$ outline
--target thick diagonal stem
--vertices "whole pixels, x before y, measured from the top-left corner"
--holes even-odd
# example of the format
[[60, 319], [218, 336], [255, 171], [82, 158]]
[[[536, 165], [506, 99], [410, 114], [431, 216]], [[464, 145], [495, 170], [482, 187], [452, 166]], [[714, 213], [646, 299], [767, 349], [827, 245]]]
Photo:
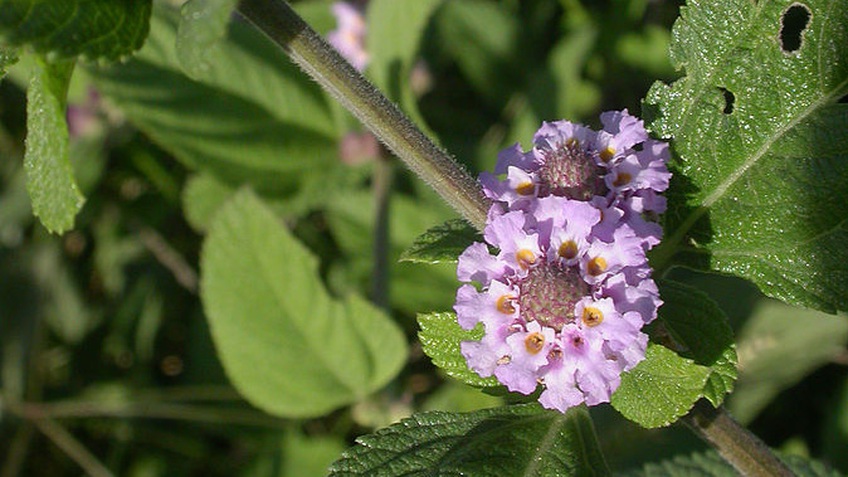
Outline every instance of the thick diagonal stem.
[[337, 53], [329, 44], [300, 18], [284, 0], [242, 0], [238, 7], [238, 13], [283, 49], [299, 66], [348, 109], [415, 173], [424, 180], [464, 217], [481, 231], [485, 224], [488, 204], [475, 180], [450, 156], [438, 147], [416, 127], [414, 123]]
[[683, 420], [693, 431], [713, 446], [723, 458], [733, 466], [741, 475], [755, 477], [791, 477], [796, 476], [760, 439], [742, 426], [730, 416], [723, 407], [716, 409], [706, 401], [702, 399]]

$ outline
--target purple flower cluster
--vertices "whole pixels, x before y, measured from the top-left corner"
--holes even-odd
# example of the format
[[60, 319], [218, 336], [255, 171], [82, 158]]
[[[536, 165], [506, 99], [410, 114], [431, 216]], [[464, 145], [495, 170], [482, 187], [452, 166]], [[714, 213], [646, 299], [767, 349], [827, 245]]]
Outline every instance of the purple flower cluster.
[[365, 45], [367, 29], [363, 8], [357, 3], [346, 1], [339, 1], [332, 4], [332, 10], [337, 22], [337, 28], [328, 34], [328, 40], [331, 45], [360, 72], [364, 70], [369, 60]]
[[526, 153], [517, 145], [500, 152], [495, 174], [483, 173], [480, 179], [486, 195], [494, 201], [484, 233], [485, 243], [473, 243], [459, 257], [457, 276], [464, 283], [457, 292], [455, 308], [460, 326], [468, 330], [483, 322], [485, 333], [480, 341], [463, 342], [460, 348], [470, 368], [483, 377], [494, 376], [510, 390], [530, 395], [541, 385], [540, 403], [545, 407], [564, 411], [583, 402], [589, 405], [607, 402], [618, 387], [621, 373], [630, 369], [644, 358], [648, 338], [640, 329], [655, 318], [661, 302], [645, 253], [660, 241], [662, 230], [655, 218], [665, 210], [665, 199], [658, 194], [667, 189], [670, 176], [666, 166], [669, 155], [667, 143], [649, 139], [641, 120], [624, 111], [602, 113], [603, 131], [564, 121], [544, 123], [534, 136], [534, 147]]

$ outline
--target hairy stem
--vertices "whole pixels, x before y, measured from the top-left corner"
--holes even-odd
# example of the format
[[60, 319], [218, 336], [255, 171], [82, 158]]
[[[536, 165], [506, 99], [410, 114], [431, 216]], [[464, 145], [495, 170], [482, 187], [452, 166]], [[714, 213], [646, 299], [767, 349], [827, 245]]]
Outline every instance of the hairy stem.
[[700, 400], [682, 421], [702, 438], [714, 447], [724, 459], [732, 465], [741, 475], [755, 477], [768, 477], [783, 476], [790, 477], [795, 475], [762, 441], [732, 418], [723, 407], [717, 409], [704, 400]]
[[307, 73], [372, 131], [396, 155], [414, 172], [424, 180], [477, 229], [482, 229], [485, 225], [488, 204], [475, 180], [449, 155], [437, 146], [416, 127], [414, 123], [347, 62], [319, 35], [300, 18], [284, 0], [242, 0], [237, 9], [238, 13], [278, 45]]

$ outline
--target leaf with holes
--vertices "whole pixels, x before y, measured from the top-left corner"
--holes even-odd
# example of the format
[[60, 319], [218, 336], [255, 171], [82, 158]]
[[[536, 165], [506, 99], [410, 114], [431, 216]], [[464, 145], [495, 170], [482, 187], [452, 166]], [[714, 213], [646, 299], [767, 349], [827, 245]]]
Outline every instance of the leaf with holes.
[[27, 133], [24, 163], [27, 187], [32, 203], [33, 212], [50, 232], [63, 233], [73, 227], [75, 216], [82, 206], [84, 199], [74, 179], [68, 148], [68, 131], [65, 114], [68, 85], [74, 68], [74, 62], [62, 62], [54, 64], [38, 59], [32, 79], [27, 92]]
[[393, 477], [400, 475], [494, 475], [555, 476], [562, 475], [605, 476], [611, 474], [599, 448], [592, 421], [584, 407], [573, 408], [565, 414], [542, 409], [537, 403], [489, 409], [468, 413], [452, 413], [436, 411], [415, 415], [389, 427], [357, 439], [357, 445], [349, 449], [330, 468], [330, 476], [355, 476]]
[[201, 297], [218, 354], [233, 385], [254, 405], [275, 416], [308, 417], [321, 415], [341, 406], [355, 402], [380, 388], [396, 375], [406, 360], [406, 341], [400, 329], [381, 311], [355, 295], [339, 301], [330, 297], [319, 277], [317, 260], [288, 231], [262, 201], [249, 191], [241, 190], [218, 212], [203, 247]]
[[424, 263], [439, 263], [446, 262], [453, 263], [457, 262], [459, 255], [473, 242], [483, 242], [479, 232], [466, 221], [461, 219], [453, 219], [430, 229], [416, 239], [412, 246], [404, 251], [400, 258], [401, 261]]
[[0, 38], [12, 45], [30, 45], [38, 52], [61, 58], [71, 58], [79, 56], [89, 60], [116, 60], [131, 54], [142, 46], [148, 32], [152, 0], [119, 1], [109, 0], [68, 0], [56, 1], [26, 0], [0, 0]]
[[669, 194], [665, 242], [655, 253], [651, 264], [663, 268], [675, 261], [743, 276], [755, 282], [767, 294], [787, 302], [831, 312], [848, 308], [848, 185], [848, 105], [836, 103], [848, 92], [848, 0], [770, 1], [726, 0], [715, 2], [699, 2], [683, 8], [674, 29], [670, 55], [676, 67], [685, 68], [687, 76], [670, 85], [655, 83], [644, 102], [654, 133], [672, 139], [679, 161], [673, 165], [676, 173]]

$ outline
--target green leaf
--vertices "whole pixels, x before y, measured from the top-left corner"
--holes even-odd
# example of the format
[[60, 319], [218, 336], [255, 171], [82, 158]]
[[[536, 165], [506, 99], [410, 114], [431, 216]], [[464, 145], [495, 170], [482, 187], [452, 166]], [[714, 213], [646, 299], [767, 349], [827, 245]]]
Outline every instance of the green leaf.
[[297, 417], [317, 416], [358, 400], [379, 389], [397, 374], [406, 359], [405, 339], [399, 329], [384, 313], [355, 295], [338, 301], [329, 296], [318, 276], [318, 261], [286, 230], [264, 203], [249, 191], [241, 191], [218, 212], [202, 250], [201, 296], [219, 356], [232, 383], [252, 404], [274, 415]]
[[308, 436], [292, 431], [285, 435], [283, 443], [283, 467], [279, 473], [279, 477], [312, 477], [326, 474], [328, 466], [344, 451], [345, 447], [343, 440], [337, 437], [321, 436]]
[[212, 52], [217, 49], [219, 41], [226, 35], [227, 28], [231, 15], [239, 0], [190, 0], [181, 7], [181, 14], [176, 41], [176, 49], [178, 58], [185, 72], [194, 79], [198, 79], [211, 68], [209, 59], [220, 52]]
[[439, 42], [440, 48], [448, 52], [468, 81], [493, 105], [503, 105], [521, 82], [521, 77], [515, 69], [518, 41], [519, 23], [516, 18], [506, 11], [502, 4], [479, 0], [467, 0], [461, 2], [447, 1], [439, 11], [434, 22], [437, 29], [434, 39]]
[[18, 59], [17, 50], [16, 48], [0, 45], [0, 81], [6, 75], [8, 68], [16, 63]]
[[50, 63], [39, 59], [27, 92], [27, 133], [24, 163], [27, 180], [27, 189], [32, 202], [33, 212], [48, 230], [55, 233], [62, 233], [73, 228], [75, 216], [82, 206], [84, 199], [74, 179], [68, 151], [68, 131], [65, 116], [67, 90], [74, 67], [74, 62]]
[[[416, 237], [434, 224], [443, 222], [454, 213], [443, 204], [419, 196], [414, 198], [397, 193], [392, 196], [389, 211], [389, 224], [391, 247], [388, 259], [390, 263], [391, 303], [393, 307], [414, 314], [426, 310], [443, 310], [452, 305], [458, 283], [456, 277], [455, 265], [447, 263], [428, 265], [396, 261], [402, 252], [412, 244]], [[371, 194], [360, 191], [352, 191], [333, 195], [327, 205], [326, 217], [332, 234], [350, 262], [350, 272], [355, 278], [352, 282], [367, 285], [372, 278], [373, 262], [373, 236], [375, 212], [375, 202]]]
[[376, 85], [384, 91], [391, 99], [398, 100], [402, 97], [399, 86], [408, 83], [408, 76], [419, 49], [426, 25], [434, 11], [442, 0], [371, 0], [368, 5], [366, 12], [368, 28], [367, 49], [370, 56], [368, 70]]
[[844, 316], [833, 316], [807, 309], [799, 309], [773, 300], [763, 299], [758, 304], [740, 332], [738, 342], [740, 373], [737, 388], [729, 400], [728, 408], [737, 420], [744, 424], [750, 422], [783, 390], [797, 383], [812, 371], [832, 361], [843, 352], [848, 341], [848, 319]]
[[389, 427], [357, 439], [357, 445], [344, 453], [341, 459], [330, 467], [330, 476], [461, 475], [504, 475], [541, 476], [567, 475], [598, 476], [611, 475], [599, 449], [591, 420], [585, 408], [574, 408], [565, 414], [541, 409], [537, 404], [511, 406], [466, 413], [429, 412], [415, 415]]
[[693, 360], [681, 357], [666, 347], [649, 342], [646, 353], [646, 358], [633, 369], [622, 375], [621, 384], [612, 396], [611, 405], [628, 419], [648, 428], [667, 426], [687, 413], [698, 399], [703, 395], [704, 388], [710, 376], [710, 369], [696, 364]]
[[[848, 106], [835, 103], [848, 92], [848, 1], [823, 0], [751, 2], [747, 0], [725, 0], [718, 2], [701, 2], [684, 7], [672, 33], [671, 58], [676, 68], [685, 68], [687, 76], [669, 86], [656, 82], [647, 95], [645, 109], [654, 117], [650, 127], [662, 137], [672, 139], [678, 157], [666, 217], [667, 238], [653, 260], [656, 266], [665, 267], [675, 253], [683, 251], [688, 264], [740, 275], [754, 281], [764, 293], [788, 302], [831, 312], [848, 309], [848, 152]], [[782, 17], [789, 7], [809, 13], [806, 29], [782, 33]], [[792, 35], [800, 41], [797, 50], [783, 41]]]
[[722, 402], [726, 394], [732, 392], [737, 375], [737, 358], [732, 330], [722, 309], [706, 294], [688, 285], [668, 280], [659, 280], [660, 295], [665, 302], [659, 310], [659, 320], [677, 348], [685, 357], [692, 358], [696, 364], [708, 367], [711, 372], [705, 386], [703, 395], [717, 408]]
[[[652, 463], [645, 465], [642, 470], [622, 473], [620, 477], [688, 477], [692, 476], [709, 477], [735, 477], [739, 475], [738, 471], [725, 461], [714, 450], [703, 453], [677, 457], [660, 463]], [[842, 475], [819, 462], [806, 459], [799, 456], [788, 455], [781, 458], [798, 477], [838, 477]]]
[[452, 219], [441, 225], [432, 228], [416, 239], [411, 247], [405, 250], [400, 257], [401, 261], [420, 263], [456, 263], [459, 255], [473, 242], [481, 242], [482, 238], [479, 232], [463, 219]]
[[469, 368], [460, 350], [460, 342], [465, 341], [479, 341], [483, 335], [483, 326], [478, 326], [471, 330], [465, 330], [458, 324], [455, 313], [440, 313], [418, 314], [418, 320], [420, 328], [419, 337], [424, 352], [432, 359], [434, 364], [443, 370], [450, 376], [466, 384], [477, 387], [496, 387], [501, 385], [494, 376], [483, 378]]
[[211, 223], [217, 210], [225, 203], [227, 199], [235, 193], [235, 189], [207, 174], [197, 174], [187, 180], [182, 193], [182, 199], [184, 214], [187, 221], [197, 232], [205, 232]]
[[30, 45], [38, 52], [51, 55], [51, 57], [68, 59], [80, 56], [87, 60], [115, 60], [127, 56], [141, 47], [147, 35], [152, 0], [117, 1], [111, 0], [69, 0], [55, 1], [33, 0], [0, 0], [0, 37], [11, 45]]
[[209, 55], [209, 69], [204, 71], [200, 82], [190, 80], [181, 72], [175, 48], [178, 14], [164, 6], [157, 6], [152, 17], [150, 36], [144, 48], [128, 63], [90, 70], [99, 90], [117, 104], [133, 123], [191, 168], [202, 170], [233, 186], [249, 183], [259, 192], [271, 194], [288, 194], [296, 190], [307, 176], [320, 175], [337, 161], [336, 145], [337, 131], [327, 97], [268, 40], [253, 28], [239, 22], [231, 23], [228, 40], [220, 43]]

